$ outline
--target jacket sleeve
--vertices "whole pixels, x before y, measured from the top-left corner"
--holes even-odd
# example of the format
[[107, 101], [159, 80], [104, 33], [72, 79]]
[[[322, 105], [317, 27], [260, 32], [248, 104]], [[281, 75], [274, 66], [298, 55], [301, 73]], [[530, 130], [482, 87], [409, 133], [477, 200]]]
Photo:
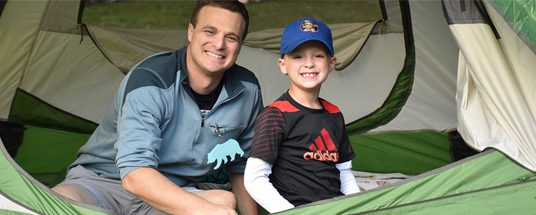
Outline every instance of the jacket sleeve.
[[160, 125], [164, 119], [167, 103], [165, 99], [160, 94], [160, 88], [150, 86], [146, 86], [125, 92], [118, 116], [117, 123], [118, 139], [113, 148], [117, 150], [116, 163], [120, 173], [121, 178], [123, 178], [134, 169], [141, 167], [149, 167], [158, 168], [158, 154], [161, 144], [161, 134]]

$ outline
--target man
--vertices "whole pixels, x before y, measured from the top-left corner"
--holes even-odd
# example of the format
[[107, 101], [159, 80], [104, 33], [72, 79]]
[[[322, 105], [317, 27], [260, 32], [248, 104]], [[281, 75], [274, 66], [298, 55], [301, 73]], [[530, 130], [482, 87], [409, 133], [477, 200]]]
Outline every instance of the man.
[[[253, 214], [257, 212], [257, 205], [246, 192], [243, 183], [243, 173], [253, 134], [254, 119], [263, 106], [258, 81], [250, 71], [235, 64], [242, 43], [247, 33], [249, 19], [247, 11], [243, 4], [237, 1], [200, 1], [194, 8], [188, 28], [188, 45], [180, 50], [155, 54], [135, 65], [122, 82], [112, 108], [86, 144], [79, 151], [77, 160], [71, 165], [65, 181], [52, 189], [71, 199], [103, 207], [115, 214], [157, 214], [161, 213], [182, 214], [236, 214], [235, 208], [237, 204], [242, 214]], [[233, 192], [222, 190], [199, 191], [194, 186], [220, 167], [229, 172]]]

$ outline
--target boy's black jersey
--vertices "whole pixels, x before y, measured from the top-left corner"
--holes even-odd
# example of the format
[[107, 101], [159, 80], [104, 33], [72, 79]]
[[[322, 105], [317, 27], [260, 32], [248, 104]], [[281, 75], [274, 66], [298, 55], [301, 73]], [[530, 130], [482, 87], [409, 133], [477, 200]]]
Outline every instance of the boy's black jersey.
[[271, 182], [281, 195], [295, 206], [342, 195], [340, 191], [340, 173], [335, 164], [350, 161], [354, 156], [346, 131], [343, 117], [338, 107], [320, 98], [323, 109], [311, 109], [303, 106], [294, 101], [287, 92], [274, 102], [265, 108], [257, 118], [250, 156], [262, 159], [272, 165], [272, 173], [269, 177]]

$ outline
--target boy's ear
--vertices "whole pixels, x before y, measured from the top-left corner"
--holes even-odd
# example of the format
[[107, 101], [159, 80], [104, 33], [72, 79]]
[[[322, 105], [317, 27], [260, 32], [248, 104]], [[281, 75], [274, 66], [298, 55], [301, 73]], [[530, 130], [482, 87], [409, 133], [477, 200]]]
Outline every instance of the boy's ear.
[[335, 69], [336, 61], [337, 60], [335, 56], [333, 57], [331, 57], [330, 61], [329, 65], [330, 63], [330, 72], [334, 70]]
[[278, 63], [281, 73], [285, 75], [288, 75], [288, 72], [285, 65], [285, 60], [283, 58], [279, 58], [278, 61]]

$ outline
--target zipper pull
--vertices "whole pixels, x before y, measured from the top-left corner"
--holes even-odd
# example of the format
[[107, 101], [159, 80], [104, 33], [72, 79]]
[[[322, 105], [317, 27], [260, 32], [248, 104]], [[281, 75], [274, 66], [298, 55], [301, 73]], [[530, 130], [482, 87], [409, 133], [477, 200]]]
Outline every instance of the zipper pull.
[[202, 119], [201, 123], [201, 127], [204, 127], [204, 120], [206, 117], [207, 114], [208, 116], [209, 110], [202, 110], [201, 108], [200, 113]]
[[213, 128], [213, 133], [218, 136], [221, 142], [223, 143], [223, 137], [222, 133], [223, 134], [220, 130], [220, 128], [223, 128], [217, 124], [213, 125], [215, 126], [210, 125], [212, 126], [209, 126]]

